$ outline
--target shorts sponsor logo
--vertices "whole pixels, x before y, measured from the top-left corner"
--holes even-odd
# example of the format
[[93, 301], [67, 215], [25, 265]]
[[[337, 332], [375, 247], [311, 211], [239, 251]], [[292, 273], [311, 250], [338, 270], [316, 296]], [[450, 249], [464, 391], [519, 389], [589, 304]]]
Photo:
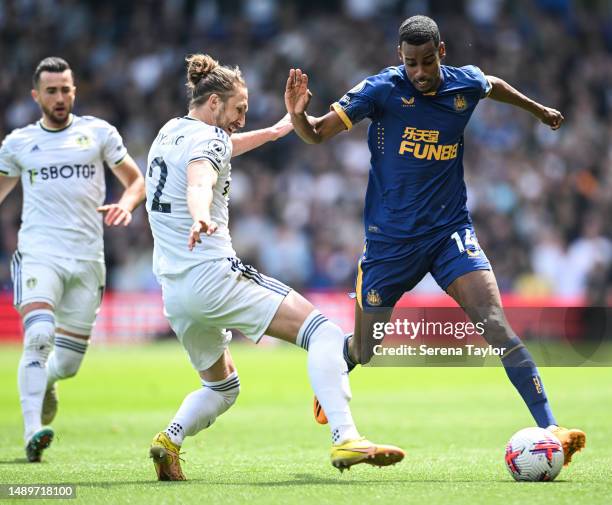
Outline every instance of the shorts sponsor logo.
[[33, 289], [36, 287], [37, 283], [37, 279], [32, 277], [33, 278], [28, 278], [26, 281], [26, 285], [28, 289]]

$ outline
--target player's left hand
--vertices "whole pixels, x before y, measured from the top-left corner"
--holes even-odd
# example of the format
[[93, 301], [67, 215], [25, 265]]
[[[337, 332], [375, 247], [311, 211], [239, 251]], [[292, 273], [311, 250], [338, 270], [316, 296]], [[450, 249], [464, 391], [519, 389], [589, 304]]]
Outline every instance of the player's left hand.
[[544, 107], [541, 111], [539, 115], [539, 119], [553, 130], [559, 129], [561, 125], [564, 120], [564, 118], [560, 111], [548, 107]]
[[218, 228], [218, 224], [211, 220], [198, 220], [193, 223], [191, 227], [188, 242], [188, 247], [191, 252], [197, 243], [201, 243], [202, 241], [200, 237], [200, 233], [204, 233], [208, 236], [212, 235]]
[[100, 206], [96, 209], [99, 213], [105, 213], [104, 222], [107, 226], [117, 226], [123, 224], [123, 226], [127, 226], [132, 220], [132, 213], [125, 207], [117, 203]]
[[273, 139], [277, 140], [285, 136], [293, 130], [293, 125], [289, 114], [288, 112], [285, 116], [271, 127], [273, 134]]
[[306, 110], [309, 104], [312, 94], [308, 88], [308, 76], [299, 69], [290, 69], [289, 77], [286, 84], [286, 88], [284, 98], [287, 111], [290, 114], [303, 114]]

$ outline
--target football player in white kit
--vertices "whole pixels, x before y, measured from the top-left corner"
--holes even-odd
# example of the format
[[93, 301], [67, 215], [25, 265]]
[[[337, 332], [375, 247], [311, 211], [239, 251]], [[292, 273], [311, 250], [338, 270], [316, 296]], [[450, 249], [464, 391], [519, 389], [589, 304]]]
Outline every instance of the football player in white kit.
[[[14, 287], [14, 305], [20, 312], [24, 328], [24, 350], [18, 369], [19, 394], [23, 416], [27, 460], [40, 461], [42, 452], [52, 441], [54, 433], [49, 424], [57, 413], [56, 381], [74, 376], [81, 365], [101, 301], [105, 282], [102, 212], [107, 225], [129, 225], [131, 212], [144, 198], [144, 179], [136, 164], [129, 155], [117, 130], [105, 121], [89, 116], [78, 117], [72, 113], [76, 90], [71, 69], [65, 59], [50, 57], [41, 61], [34, 72], [32, 96], [41, 109], [42, 118], [35, 123], [13, 131], [4, 140], [0, 148], [0, 204], [20, 179], [23, 190], [22, 222], [18, 237], [18, 248], [13, 257], [11, 268]], [[105, 194], [104, 162], [108, 164], [125, 189], [118, 203], [103, 205]]]
[[150, 451], [159, 480], [185, 480], [178, 456], [185, 436], [191, 436], [208, 427], [236, 401], [240, 387], [239, 378], [228, 348], [232, 335], [226, 328], [235, 328], [256, 343], [265, 334], [299, 345], [308, 351], [307, 367], [311, 384], [329, 419], [332, 436], [331, 463], [342, 470], [360, 462], [382, 467], [396, 463], [404, 457], [403, 451], [396, 447], [373, 444], [358, 434], [349, 408], [350, 392], [346, 364], [343, 358], [343, 334], [340, 328], [316, 310], [310, 302], [282, 283], [264, 275], [239, 260], [232, 246], [228, 228], [228, 198], [231, 180], [230, 158], [238, 152], [244, 152], [266, 141], [265, 130], [240, 134], [234, 133], [244, 126], [248, 105], [247, 88], [239, 69], [222, 66], [210, 56], [201, 54], [188, 57], [187, 82], [191, 97], [188, 115], [171, 120], [162, 127], [149, 152], [146, 182], [148, 212], [154, 239], [154, 270], [162, 286], [165, 313], [202, 381], [202, 388], [189, 394], [166, 429], [155, 436]]

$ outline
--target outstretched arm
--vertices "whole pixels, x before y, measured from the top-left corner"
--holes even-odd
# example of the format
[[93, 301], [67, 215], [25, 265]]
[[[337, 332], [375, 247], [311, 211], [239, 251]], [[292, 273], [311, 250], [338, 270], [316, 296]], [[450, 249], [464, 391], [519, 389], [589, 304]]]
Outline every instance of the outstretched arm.
[[19, 180], [19, 177], [11, 177], [0, 174], [0, 205], [16, 185]]
[[316, 118], [307, 115], [306, 110], [312, 95], [308, 89], [308, 76], [299, 69], [291, 69], [289, 75], [286, 86], [285, 95], [285, 104], [295, 130], [299, 137], [305, 142], [311, 144], [318, 144], [336, 135], [342, 131], [346, 130], [346, 126], [335, 111], [331, 111], [324, 116]]
[[563, 115], [557, 110], [550, 108], [538, 103], [524, 95], [503, 80], [497, 77], [488, 75], [486, 77], [492, 87], [488, 96], [494, 100], [510, 104], [521, 108], [531, 113], [543, 123], [551, 127], [551, 129], [556, 130], [560, 127], [564, 119]]
[[275, 141], [287, 135], [293, 128], [289, 115], [287, 113], [283, 118], [273, 125], [267, 128], [263, 129], [240, 133], [235, 133], [230, 137], [233, 145], [232, 153], [232, 157], [238, 156], [271, 141]]
[[132, 221], [132, 210], [144, 200], [145, 192], [144, 178], [135, 161], [134, 161], [129, 154], [124, 157], [123, 161], [111, 168], [125, 189], [120, 199], [117, 203], [104, 205], [97, 208], [98, 212], [105, 213], [104, 223], [109, 226], [116, 226], [122, 224], [126, 226]]

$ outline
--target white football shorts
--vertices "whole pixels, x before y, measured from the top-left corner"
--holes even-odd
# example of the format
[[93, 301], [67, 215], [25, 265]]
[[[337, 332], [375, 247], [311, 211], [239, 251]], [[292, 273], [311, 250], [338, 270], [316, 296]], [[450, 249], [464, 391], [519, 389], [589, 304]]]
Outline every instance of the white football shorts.
[[245, 336], [257, 343], [269, 326], [280, 305], [291, 289], [279, 281], [261, 274], [251, 266], [245, 265], [237, 258], [223, 258], [216, 260], [205, 261], [180, 274], [160, 276], [165, 314], [178, 338], [186, 350], [193, 366], [198, 371], [208, 370], [221, 356], [231, 340], [232, 336], [228, 328], [240, 330]]
[[16, 251], [12, 258], [11, 268], [14, 290], [14, 306], [19, 309], [32, 302], [44, 302], [52, 305], [55, 315], [56, 327], [81, 335], [90, 335], [101, 304], [105, 283], [105, 265], [101, 262], [51, 256], [33, 255]]

